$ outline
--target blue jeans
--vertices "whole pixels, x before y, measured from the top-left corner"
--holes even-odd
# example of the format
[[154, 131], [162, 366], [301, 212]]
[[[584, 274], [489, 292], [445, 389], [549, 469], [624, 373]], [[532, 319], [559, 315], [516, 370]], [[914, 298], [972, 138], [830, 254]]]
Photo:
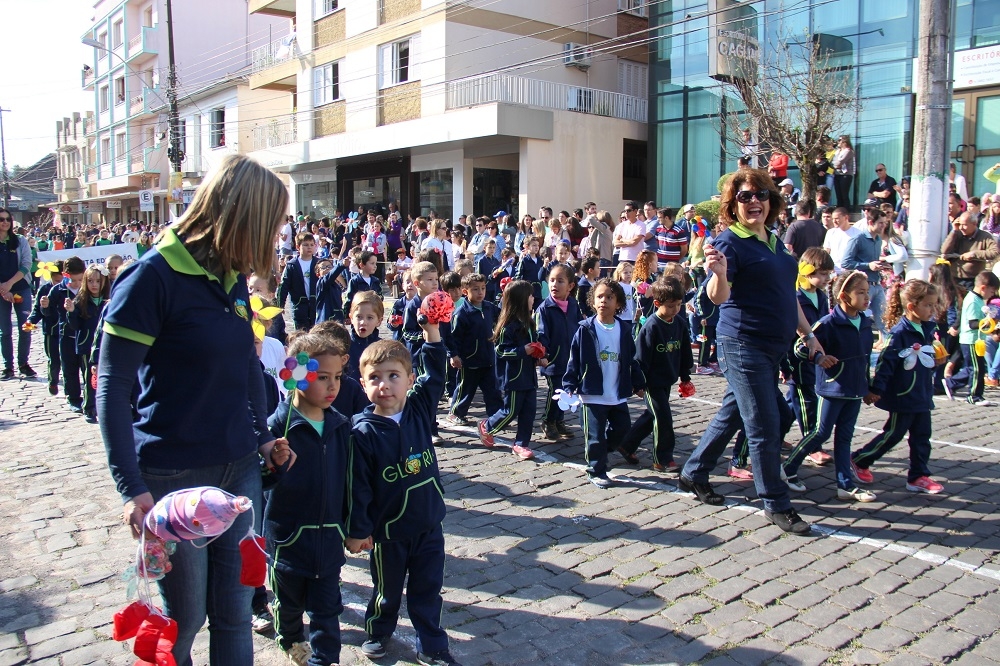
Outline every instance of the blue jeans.
[[10, 293], [23, 297], [21, 303], [13, 303], [0, 298], [0, 351], [6, 369], [14, 369], [12, 314], [15, 316], [18, 332], [17, 366], [23, 366], [28, 365], [28, 357], [30, 349], [31, 333], [26, 331], [21, 328], [27, 320], [32, 306], [32, 295], [30, 285], [25, 281], [20, 281]]
[[780, 477], [781, 453], [781, 409], [778, 404], [784, 402], [778, 383], [779, 363], [786, 351], [763, 348], [749, 341], [720, 335], [717, 339], [719, 365], [727, 380], [727, 389], [720, 408], [704, 433], [696, 448], [685, 464], [681, 474], [694, 482], [708, 483], [710, 474], [733, 436], [742, 426], [746, 434], [756, 490], [767, 511], [785, 511], [791, 508], [790, 498], [787, 486]]
[[581, 425], [585, 442], [585, 456], [588, 476], [606, 478], [608, 469], [607, 452], [616, 450], [621, 444], [631, 425], [627, 402], [623, 402], [615, 405], [593, 404], [583, 403], [580, 408]]
[[995, 380], [1000, 378], [1000, 353], [997, 352], [1000, 348], [1000, 344], [994, 341], [991, 335], [985, 337], [986, 353], [985, 352], [986, 366], [986, 374], [988, 378]]
[[887, 334], [886, 328], [883, 319], [886, 303], [886, 299], [885, 290], [881, 283], [870, 284], [869, 285], [870, 310], [874, 321], [873, 329], [881, 333], [883, 337]]
[[[240, 584], [241, 557], [238, 544], [251, 527], [251, 515], [241, 514], [227, 531], [204, 548], [196, 548], [188, 541], [179, 542], [176, 554], [171, 556], [172, 571], [159, 582], [165, 613], [178, 623], [178, 636], [173, 652], [178, 666], [191, 666], [190, 652], [195, 636], [208, 616], [210, 639], [210, 663], [214, 666], [253, 666], [253, 648], [251, 628], [251, 599], [255, 589]], [[262, 509], [259, 455], [255, 452], [229, 464], [191, 469], [142, 468], [142, 477], [156, 501], [171, 491], [203, 486], [214, 486], [233, 494], [250, 497], [254, 505], [256, 529], [259, 535]]]

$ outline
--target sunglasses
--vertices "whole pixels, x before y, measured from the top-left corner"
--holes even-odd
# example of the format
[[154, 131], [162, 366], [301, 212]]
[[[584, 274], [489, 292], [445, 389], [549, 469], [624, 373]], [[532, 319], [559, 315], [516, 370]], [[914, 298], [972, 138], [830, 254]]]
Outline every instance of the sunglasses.
[[9, 222], [13, 220], [11, 219], [13, 218], [4, 216], [5, 217], [0, 217], [0, 221], [7, 221]]
[[876, 173], [886, 172], [885, 171], [885, 169], [876, 169]]
[[769, 201], [770, 195], [770, 191], [766, 189], [762, 189], [760, 190], [742, 190], [736, 193], [735, 198], [739, 203], [748, 204], [754, 199], [755, 199], [759, 202]]

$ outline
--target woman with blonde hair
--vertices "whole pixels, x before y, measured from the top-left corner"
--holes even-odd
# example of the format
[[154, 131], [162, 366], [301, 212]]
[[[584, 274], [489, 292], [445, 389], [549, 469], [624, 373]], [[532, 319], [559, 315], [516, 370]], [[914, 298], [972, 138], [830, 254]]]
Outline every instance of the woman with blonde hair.
[[[286, 440], [276, 440], [267, 432], [263, 375], [255, 350], [246, 274], [271, 275], [274, 259], [273, 242], [287, 210], [288, 194], [280, 180], [261, 164], [240, 155], [226, 156], [216, 173], [198, 189], [190, 207], [176, 223], [164, 229], [141, 259], [121, 272], [106, 310], [98, 373], [97, 411], [112, 476], [124, 502], [123, 521], [138, 539], [153, 503], [172, 491], [210, 485], [254, 500], [259, 526], [261, 493], [260, 457], [272, 468], [295, 462]], [[227, 532], [200, 549], [183, 540], [171, 557], [172, 569], [159, 583], [165, 613], [178, 623], [178, 635], [173, 654], [179, 666], [191, 665], [190, 649], [195, 636], [208, 616], [211, 664], [248, 665], [254, 663], [249, 609], [254, 588], [241, 585], [239, 542], [251, 528], [251, 513], [242, 514]], [[130, 395], [138, 377], [137, 419], [133, 422]]]

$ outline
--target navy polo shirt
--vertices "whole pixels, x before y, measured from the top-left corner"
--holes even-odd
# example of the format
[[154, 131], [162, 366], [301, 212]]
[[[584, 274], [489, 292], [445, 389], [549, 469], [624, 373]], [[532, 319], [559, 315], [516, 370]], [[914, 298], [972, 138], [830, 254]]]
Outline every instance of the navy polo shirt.
[[712, 243], [727, 259], [727, 278], [731, 285], [730, 298], [719, 306], [719, 320], [717, 326], [717, 335], [737, 338], [776, 351], [787, 349], [795, 339], [798, 322], [798, 313], [796, 292], [797, 262], [773, 233], [768, 232], [768, 242], [762, 241], [756, 234], [740, 224], [733, 224]]
[[254, 452], [259, 444], [273, 439], [266, 431], [262, 442], [253, 428], [249, 406], [249, 371], [251, 358], [255, 358], [247, 282], [244, 276], [231, 272], [221, 282], [197, 264], [173, 230], [167, 230], [160, 241], [135, 264], [118, 274], [105, 314], [104, 332], [150, 346], [139, 373], [138, 421], [133, 425], [139, 467], [194, 468], [230, 463]]

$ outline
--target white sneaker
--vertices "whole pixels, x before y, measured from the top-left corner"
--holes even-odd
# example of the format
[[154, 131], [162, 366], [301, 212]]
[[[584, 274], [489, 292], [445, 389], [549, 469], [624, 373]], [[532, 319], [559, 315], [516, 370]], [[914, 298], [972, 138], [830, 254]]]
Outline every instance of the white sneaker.
[[807, 491], [807, 488], [798, 478], [796, 474], [788, 478], [782, 466], [780, 469], [780, 476], [781, 478], [791, 490], [798, 492], [803, 492]]
[[838, 499], [849, 501], [868, 502], [876, 501], [876, 494], [869, 490], [856, 487], [849, 490], [838, 488], [837, 493]]
[[295, 642], [288, 650], [282, 649], [290, 663], [300, 666], [308, 666], [308, 662], [312, 654], [311, 647], [307, 641]]
[[710, 367], [706, 366], [698, 366], [695, 372], [696, 375], [701, 375], [705, 376], [714, 374], [714, 371]]

